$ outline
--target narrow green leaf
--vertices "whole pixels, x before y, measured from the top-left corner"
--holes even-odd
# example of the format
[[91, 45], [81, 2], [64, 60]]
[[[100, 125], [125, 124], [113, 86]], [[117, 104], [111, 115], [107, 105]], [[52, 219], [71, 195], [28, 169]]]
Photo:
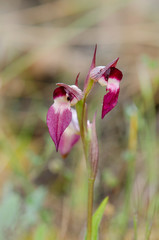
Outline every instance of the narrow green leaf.
[[[97, 240], [98, 238], [98, 231], [102, 217], [103, 217], [104, 211], [106, 207], [106, 205], [108, 201], [108, 197], [106, 197], [101, 203], [96, 211], [93, 216], [92, 227], [92, 240]], [[85, 236], [85, 240], [87, 240], [87, 236]]]
[[108, 201], [108, 197], [106, 197], [102, 202], [96, 211], [93, 216], [92, 231], [92, 240], [97, 240], [98, 238], [98, 231], [101, 220], [103, 216], [106, 205]]

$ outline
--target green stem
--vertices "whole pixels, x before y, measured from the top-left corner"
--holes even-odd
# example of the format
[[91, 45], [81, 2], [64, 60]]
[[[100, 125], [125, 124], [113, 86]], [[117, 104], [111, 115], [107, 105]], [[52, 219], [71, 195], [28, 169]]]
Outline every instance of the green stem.
[[87, 125], [87, 120], [85, 119], [86, 117], [86, 95], [83, 100], [82, 113], [81, 123], [80, 130], [81, 137], [83, 146], [84, 153], [87, 166], [88, 172], [88, 173], [90, 172], [90, 168], [88, 160], [88, 143], [86, 138], [87, 134], [87, 128], [86, 123]]
[[93, 199], [94, 187], [94, 183], [95, 179], [93, 178], [89, 178], [88, 181], [88, 201], [87, 216], [87, 240], [91, 240], [92, 238], [92, 223], [93, 207]]
[[85, 99], [86, 101], [85, 97], [83, 103], [82, 115], [81, 134], [83, 145], [84, 152], [87, 166], [88, 174], [88, 197], [87, 214], [87, 240], [91, 240], [92, 236], [92, 224], [93, 206], [93, 199], [94, 187], [94, 183], [95, 179], [92, 176], [91, 168], [90, 163], [88, 157], [88, 142], [86, 138], [87, 133], [86, 132], [87, 130], [85, 124], [85, 117], [86, 112], [85, 105]]
[[87, 216], [87, 240], [91, 240], [92, 236], [92, 224], [93, 206], [93, 202], [94, 184], [95, 178], [91, 176], [93, 175], [90, 162], [89, 159], [89, 148], [90, 140], [88, 136], [87, 121], [86, 103], [86, 99], [94, 84], [94, 83], [92, 80], [88, 86], [87, 92], [86, 92], [84, 97], [76, 106], [76, 107], [78, 118], [80, 129], [80, 133], [82, 141], [85, 158], [88, 172], [88, 197]]

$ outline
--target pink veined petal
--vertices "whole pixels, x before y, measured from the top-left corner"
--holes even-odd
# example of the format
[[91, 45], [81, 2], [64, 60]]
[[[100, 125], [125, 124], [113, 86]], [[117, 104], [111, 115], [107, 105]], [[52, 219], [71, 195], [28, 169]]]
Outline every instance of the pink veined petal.
[[120, 89], [118, 87], [118, 89], [113, 91], [110, 89], [108, 93], [104, 96], [103, 100], [102, 115], [102, 119], [103, 119], [105, 115], [115, 107], [118, 101], [118, 98]]
[[76, 134], [72, 132], [73, 133], [67, 132], [70, 130], [66, 129], [62, 135], [59, 145], [59, 151], [64, 158], [66, 157], [71, 150], [73, 146], [77, 143], [80, 138], [80, 135]]
[[47, 124], [49, 131], [51, 137], [54, 143], [55, 143], [56, 151], [58, 151], [59, 144], [61, 137], [63, 133], [70, 123], [72, 118], [72, 113], [68, 104], [63, 103], [59, 104], [55, 103], [49, 108], [47, 115]]

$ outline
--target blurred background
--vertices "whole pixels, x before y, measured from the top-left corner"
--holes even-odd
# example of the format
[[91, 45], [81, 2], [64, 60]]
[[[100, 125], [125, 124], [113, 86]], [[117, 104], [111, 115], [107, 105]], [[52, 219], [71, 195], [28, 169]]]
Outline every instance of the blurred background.
[[86, 168], [80, 141], [73, 149], [67, 158], [63, 159], [56, 151], [47, 129], [46, 122], [46, 116], [49, 106], [53, 103], [52, 94], [57, 82], [73, 84], [78, 72], [80, 72], [79, 84], [82, 89], [91, 62], [95, 45], [97, 42], [97, 65], [106, 65], [117, 57], [120, 57], [118, 68], [123, 71], [123, 77], [118, 105], [102, 121], [100, 117], [103, 97], [106, 89], [96, 85], [88, 100], [89, 108], [88, 113], [91, 121], [97, 109], [97, 128], [100, 152], [99, 168], [95, 186], [94, 210], [105, 197], [109, 195], [109, 203], [106, 208], [100, 229], [100, 240], [159, 239], [159, 146], [159, 4], [158, 0], [98, 0], [79, 1], [75, 0], [0, 0], [0, 162], [0, 240], [66, 240], [83, 239], [86, 226], [86, 203], [87, 199]]

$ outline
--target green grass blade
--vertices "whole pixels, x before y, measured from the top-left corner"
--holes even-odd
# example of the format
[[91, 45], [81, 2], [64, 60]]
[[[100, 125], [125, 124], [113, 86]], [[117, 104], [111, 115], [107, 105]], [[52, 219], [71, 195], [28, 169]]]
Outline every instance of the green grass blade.
[[[92, 227], [92, 240], [97, 240], [98, 238], [98, 231], [102, 217], [103, 217], [104, 211], [106, 207], [106, 205], [108, 201], [108, 197], [106, 197], [101, 203], [96, 211], [93, 216]], [[85, 240], [87, 240], [87, 236], [86, 235]]]
[[96, 211], [93, 216], [92, 231], [92, 240], [97, 240], [98, 238], [98, 231], [101, 220], [103, 216], [106, 205], [108, 201], [108, 197], [106, 197], [101, 203]]

